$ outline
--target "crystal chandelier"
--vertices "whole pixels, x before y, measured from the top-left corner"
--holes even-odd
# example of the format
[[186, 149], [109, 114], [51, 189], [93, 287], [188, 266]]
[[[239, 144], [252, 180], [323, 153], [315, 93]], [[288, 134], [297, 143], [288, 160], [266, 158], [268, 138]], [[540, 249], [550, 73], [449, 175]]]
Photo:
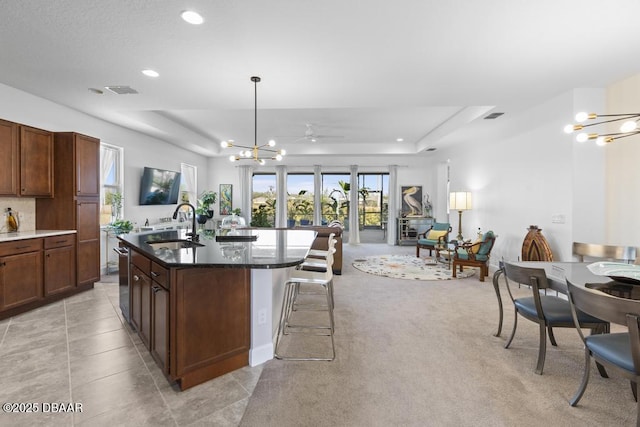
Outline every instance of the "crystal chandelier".
[[268, 159], [280, 161], [286, 153], [284, 149], [279, 150], [271, 149], [277, 143], [272, 139], [262, 145], [257, 145], [257, 83], [261, 81], [260, 77], [254, 76], [250, 78], [254, 83], [254, 143], [253, 147], [236, 144], [231, 140], [221, 142], [221, 148], [237, 147], [242, 148], [238, 155], [230, 155], [229, 160], [233, 162], [240, 160], [253, 160], [261, 165], [265, 164], [266, 159]]
[[[617, 139], [634, 135], [639, 134], [638, 123], [640, 119], [640, 113], [610, 114], [601, 114], [581, 112], [575, 115], [576, 124], [570, 124], [565, 126], [564, 131], [568, 134], [583, 130], [588, 127], [609, 123], [623, 121], [623, 122], [618, 132], [601, 134], [596, 132], [581, 132], [576, 135], [576, 141], [580, 142], [584, 142], [588, 140], [595, 140], [598, 145], [605, 145], [612, 142]], [[593, 121], [599, 119], [599, 121]]]

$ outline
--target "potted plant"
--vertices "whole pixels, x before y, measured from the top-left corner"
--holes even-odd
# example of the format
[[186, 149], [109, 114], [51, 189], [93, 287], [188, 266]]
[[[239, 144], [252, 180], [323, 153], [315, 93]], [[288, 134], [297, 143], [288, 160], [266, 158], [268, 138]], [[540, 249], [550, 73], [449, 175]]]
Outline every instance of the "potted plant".
[[202, 215], [206, 215], [210, 218], [212, 218], [214, 214], [213, 207], [212, 209], [213, 204], [217, 201], [217, 193], [213, 191], [206, 191], [202, 193], [197, 201], [198, 206], [195, 213]]
[[133, 224], [128, 220], [117, 219], [117, 220], [112, 221], [109, 225], [112, 229], [115, 235], [125, 234], [129, 232], [133, 229]]
[[299, 199], [294, 202], [295, 209], [296, 213], [300, 214], [303, 217], [299, 220], [301, 225], [309, 225], [311, 221], [311, 217], [313, 214], [313, 202], [307, 199]]

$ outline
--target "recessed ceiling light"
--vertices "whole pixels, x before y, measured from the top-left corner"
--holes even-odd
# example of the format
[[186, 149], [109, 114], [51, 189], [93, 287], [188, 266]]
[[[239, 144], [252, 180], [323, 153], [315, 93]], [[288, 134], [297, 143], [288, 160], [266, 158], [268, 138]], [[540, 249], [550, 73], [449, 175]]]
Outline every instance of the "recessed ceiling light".
[[197, 12], [186, 10], [181, 13], [181, 15], [182, 19], [186, 21], [188, 23], [195, 25], [199, 25], [203, 23], [204, 21], [203, 17], [199, 14]]
[[405, 140], [402, 138], [397, 138], [396, 141], [398, 142], [402, 142]]
[[158, 77], [159, 75], [159, 73], [151, 69], [144, 69], [146, 70], [142, 70], [142, 73], [147, 76], [150, 77]]

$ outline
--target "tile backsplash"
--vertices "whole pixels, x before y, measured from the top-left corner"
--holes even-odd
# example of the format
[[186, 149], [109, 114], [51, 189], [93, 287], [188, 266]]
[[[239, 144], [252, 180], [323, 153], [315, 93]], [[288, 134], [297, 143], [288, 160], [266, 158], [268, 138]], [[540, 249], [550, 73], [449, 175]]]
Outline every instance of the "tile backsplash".
[[0, 197], [0, 216], [1, 220], [0, 227], [0, 233], [7, 233], [6, 209], [10, 207], [14, 215], [17, 215], [19, 226], [19, 231], [31, 231], [35, 230], [36, 198], [5, 197]]

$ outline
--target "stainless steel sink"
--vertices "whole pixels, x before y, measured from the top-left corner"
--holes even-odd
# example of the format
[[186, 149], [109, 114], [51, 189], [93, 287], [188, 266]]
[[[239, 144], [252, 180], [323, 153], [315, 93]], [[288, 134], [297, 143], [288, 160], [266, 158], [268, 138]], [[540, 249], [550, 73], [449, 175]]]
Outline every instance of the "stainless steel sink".
[[205, 245], [189, 240], [176, 239], [174, 240], [169, 240], [149, 241], [145, 242], [149, 245], [155, 250], [162, 250], [160, 249], [169, 250], [183, 249], [201, 247]]

